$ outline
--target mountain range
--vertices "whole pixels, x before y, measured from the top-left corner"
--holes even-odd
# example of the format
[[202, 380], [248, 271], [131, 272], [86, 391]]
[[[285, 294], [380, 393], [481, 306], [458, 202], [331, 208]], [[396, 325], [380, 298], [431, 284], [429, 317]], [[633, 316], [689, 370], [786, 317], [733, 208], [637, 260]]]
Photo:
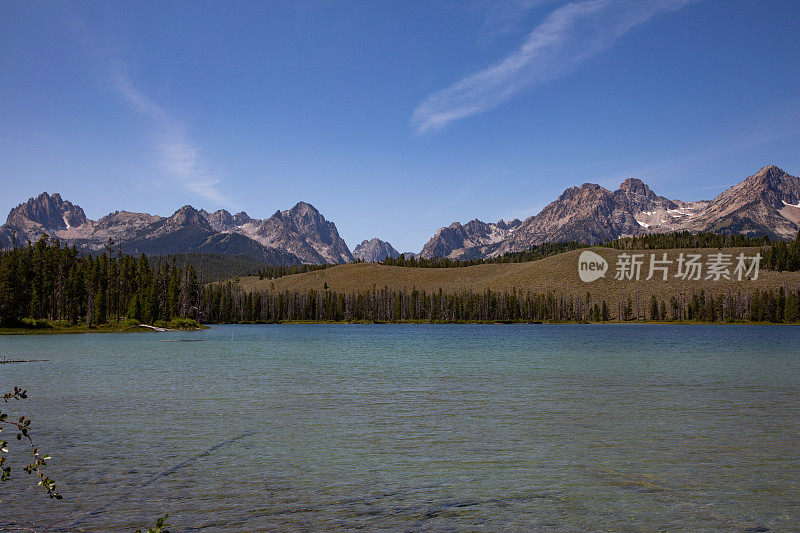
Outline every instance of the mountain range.
[[755, 236], [766, 235], [773, 239], [793, 239], [800, 229], [800, 179], [775, 166], [767, 166], [709, 201], [688, 201], [673, 200], [657, 195], [641, 180], [633, 178], [625, 180], [616, 191], [611, 191], [599, 185], [589, 183], [567, 189], [560, 197], [546, 206], [541, 212], [522, 221], [488, 223], [474, 220], [463, 225], [457, 222], [439, 230], [426, 244], [421, 253], [422, 257], [446, 257], [458, 259], [488, 258], [511, 252], [519, 252], [545, 242], [568, 241], [596, 244], [620, 237], [688, 230], [694, 232], [734, 233]]
[[332, 222], [327, 221], [312, 205], [302, 202], [285, 211], [278, 211], [266, 220], [255, 219], [242, 212], [232, 215], [223, 209], [210, 213], [187, 205], [182, 207], [169, 217], [162, 217], [141, 213], [115, 211], [96, 221], [88, 219], [81, 208], [55, 194], [43, 193], [10, 210], [6, 224], [0, 227], [0, 247], [7, 248], [15, 241], [20, 243], [37, 240], [44, 233], [57, 237], [61, 242], [92, 252], [103, 250], [111, 240], [115, 249], [119, 246], [124, 252], [134, 254], [164, 255], [187, 253], [210, 253], [248, 256], [268, 264], [287, 265], [307, 263], [316, 264], [331, 264], [351, 262], [354, 258]]
[[[591, 182], [568, 189], [539, 213], [524, 220], [485, 222], [476, 219], [464, 224], [457, 222], [438, 230], [423, 247], [420, 256], [466, 259], [495, 257], [504, 253], [522, 251], [544, 242], [575, 241], [592, 244], [626, 236], [687, 230], [769, 236], [774, 239], [795, 237], [800, 229], [800, 179], [774, 166], [767, 166], [709, 201], [679, 201], [657, 195], [643, 181], [634, 178], [626, 179], [615, 192]], [[132, 254], [164, 255], [190, 253], [208, 253], [245, 256], [273, 265], [349, 263], [356, 259], [372, 262], [400, 255], [390, 243], [375, 238], [361, 242], [352, 253], [332, 223], [310, 204], [301, 201], [289, 210], [277, 211], [268, 219], [254, 219], [243, 212], [232, 214], [225, 210], [209, 212], [185, 205], [168, 217], [124, 211], [115, 211], [95, 221], [87, 218], [82, 208], [54, 194], [43, 193], [11, 209], [5, 224], [0, 227], [0, 249], [36, 240], [43, 234], [53, 235], [63, 243], [90, 252], [97, 252], [111, 246]]]

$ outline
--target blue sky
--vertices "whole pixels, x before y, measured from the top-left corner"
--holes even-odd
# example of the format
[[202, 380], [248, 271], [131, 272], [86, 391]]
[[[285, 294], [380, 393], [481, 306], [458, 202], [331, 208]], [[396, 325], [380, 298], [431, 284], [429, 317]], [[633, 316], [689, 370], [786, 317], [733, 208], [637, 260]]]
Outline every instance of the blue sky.
[[82, 206], [92, 219], [118, 209], [168, 215], [185, 203], [210, 210], [225, 208], [263, 219], [302, 200], [313, 204], [336, 225], [350, 247], [377, 235], [403, 251], [418, 251], [438, 227], [477, 218], [488, 221], [533, 215], [570, 186], [592, 181], [614, 189], [625, 177], [641, 177], [659, 194], [685, 200], [708, 199], [766, 164], [776, 164], [795, 175], [800, 173], [800, 2], [760, 0], [553, 1], [545, 0], [422, 2], [356, 2], [1, 2], [0, 10], [0, 213], [43, 191], [56, 192]]

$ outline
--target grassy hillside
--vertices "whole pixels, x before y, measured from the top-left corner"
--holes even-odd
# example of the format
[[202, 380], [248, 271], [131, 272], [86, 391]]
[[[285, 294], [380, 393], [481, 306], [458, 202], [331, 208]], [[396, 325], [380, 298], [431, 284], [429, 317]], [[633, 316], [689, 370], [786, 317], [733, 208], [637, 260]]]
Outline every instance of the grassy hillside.
[[[478, 292], [488, 288], [494, 291], [520, 290], [541, 293], [549, 292], [582, 297], [589, 291], [594, 298], [601, 297], [611, 302], [619, 298], [637, 297], [644, 302], [654, 294], [662, 298], [698, 292], [702, 289], [711, 294], [724, 294], [755, 289], [776, 289], [781, 286], [796, 291], [800, 286], [800, 272], [776, 272], [761, 270], [757, 281], [686, 281], [674, 278], [664, 281], [659, 277], [644, 282], [648, 272], [649, 253], [662, 254], [660, 250], [646, 250], [641, 281], [618, 281], [614, 279], [616, 256], [624, 251], [598, 247], [591, 249], [608, 260], [609, 268], [606, 277], [590, 283], [584, 283], [578, 278], [577, 263], [581, 250], [575, 250], [536, 261], [522, 263], [486, 264], [460, 268], [414, 268], [365, 263], [342, 265], [318, 271], [286, 276], [273, 280], [259, 280], [257, 276], [240, 278], [239, 287], [245, 291], [269, 292], [274, 291], [304, 292], [310, 289], [321, 290], [326, 287], [332, 291], [343, 293], [356, 292], [385, 287], [391, 290], [414, 288], [434, 292], [440, 289], [447, 294], [466, 290]], [[742, 251], [749, 256], [758, 252], [758, 248], [705, 249], [672, 249], [667, 251], [669, 258], [675, 260], [680, 252], [702, 254], [704, 261], [707, 255], [721, 251], [735, 255]]]

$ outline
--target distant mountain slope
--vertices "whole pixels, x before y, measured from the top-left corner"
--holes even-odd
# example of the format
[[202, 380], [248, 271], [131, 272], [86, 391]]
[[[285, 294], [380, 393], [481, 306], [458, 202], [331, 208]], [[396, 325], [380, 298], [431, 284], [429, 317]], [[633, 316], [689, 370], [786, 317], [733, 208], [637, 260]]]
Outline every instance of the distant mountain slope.
[[188, 253], [183, 254], [164, 256], [153, 256], [148, 258], [151, 264], [170, 263], [174, 260], [179, 265], [192, 265], [201, 283], [207, 283], [219, 280], [255, 275], [261, 270], [276, 264], [258, 261], [247, 255], [231, 255], [212, 253]]
[[362, 260], [366, 262], [378, 262], [382, 261], [388, 257], [393, 258], [399, 257], [400, 253], [389, 243], [376, 238], [369, 240], [365, 240], [358, 245], [353, 251], [354, 258]]
[[485, 257], [495, 252], [502, 242], [509, 238], [516, 229], [522, 224], [519, 220], [515, 219], [506, 224], [502, 219], [496, 223], [486, 223], [475, 219], [463, 225], [456, 222], [445, 228], [441, 228], [425, 245], [420, 254], [423, 258], [442, 257], [448, 257], [462, 259], [472, 259], [476, 257]]
[[353, 257], [345, 242], [340, 237], [335, 225], [327, 220], [311, 205], [301, 201], [288, 211], [278, 211], [271, 217], [260, 224], [255, 233], [248, 236], [267, 246], [282, 249], [294, 254], [306, 263], [329, 264], [352, 262]]
[[599, 185], [589, 183], [567, 189], [559, 198], [549, 204], [539, 213], [512, 227], [503, 228], [500, 221], [497, 225], [474, 220], [463, 226], [457, 223], [437, 231], [422, 250], [422, 257], [447, 257], [465, 260], [498, 256], [504, 253], [523, 251], [541, 243], [571, 241], [598, 243], [626, 236], [687, 230], [745, 234], [752, 236], [766, 235], [772, 238], [793, 238], [800, 229], [800, 178], [795, 177], [774, 166], [768, 166], [710, 201], [687, 202], [667, 199], [654, 193], [645, 183], [638, 179], [626, 179], [617, 191], [610, 191]]
[[135, 255], [143, 254], [150, 255], [168, 255], [192, 253], [237, 256], [246, 256], [260, 263], [271, 265], [297, 265], [303, 262], [295, 255], [280, 249], [267, 247], [243, 235], [236, 233], [215, 233], [192, 227], [184, 227], [165, 235], [128, 241], [122, 244], [123, 251]]
[[0, 226], [0, 249], [6, 249], [12, 247], [16, 241], [16, 232], [11, 228], [9, 228], [5, 226]]
[[689, 225], [689, 229], [701, 229], [711, 231], [757, 235], [767, 235], [773, 238], [790, 238], [795, 236], [800, 226], [800, 178], [792, 176], [775, 166], [768, 166], [717, 196]]
[[544, 208], [537, 216], [526, 219], [516, 233], [502, 243], [496, 255], [508, 252], [521, 251], [546, 241], [576, 241], [588, 243], [602, 242], [619, 235], [636, 233], [639, 228], [634, 215], [626, 205], [627, 198], [623, 195], [617, 195], [598, 185], [588, 183], [567, 190], [555, 201]]
[[36, 240], [43, 234], [53, 235], [67, 245], [74, 245], [89, 252], [103, 250], [110, 239], [127, 253], [165, 255], [191, 253], [204, 253], [247, 256], [257, 261], [272, 265], [319, 264], [334, 264], [353, 260], [350, 250], [338, 234], [335, 224], [326, 220], [312, 205], [301, 202], [288, 211], [278, 211], [268, 220], [253, 219], [243, 212], [232, 215], [223, 209], [210, 213], [185, 205], [168, 217], [122, 211], [113, 212], [97, 221], [88, 219], [81, 208], [62, 199], [60, 195], [43, 193], [12, 209], [5, 225], [0, 227], [0, 247], [9, 248], [15, 240], [17, 244]]

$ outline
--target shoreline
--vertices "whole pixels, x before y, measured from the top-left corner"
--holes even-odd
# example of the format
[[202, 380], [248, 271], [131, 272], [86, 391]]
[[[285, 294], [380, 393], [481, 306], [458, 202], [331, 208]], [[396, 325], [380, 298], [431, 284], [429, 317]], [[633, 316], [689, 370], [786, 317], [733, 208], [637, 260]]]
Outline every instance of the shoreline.
[[658, 325], [689, 326], [693, 325], [702, 326], [800, 326], [800, 322], [762, 322], [744, 321], [722, 322], [682, 321], [616, 321], [594, 322], [564, 321], [537, 321], [533, 322], [515, 321], [405, 321], [383, 322], [361, 321], [299, 321], [236, 323], [225, 323], [203, 324], [197, 328], [185, 329], [171, 329], [163, 332], [140, 326], [127, 327], [107, 326], [99, 326], [90, 328], [86, 326], [41, 328], [0, 328], [0, 336], [7, 335], [62, 335], [104, 333], [169, 333], [199, 331], [211, 329], [215, 326], [240, 325], [381, 325], [387, 326], [398, 325], [504, 325], [508, 326], [519, 325], [586, 325], [643, 326]]
[[[8, 327], [0, 328], [0, 336], [5, 335], [61, 335], [82, 334], [105, 333], [162, 333], [155, 326], [103, 324], [103, 325], [89, 327], [85, 325], [67, 326], [33, 327], [28, 328], [24, 327]], [[165, 332], [176, 332], [199, 331], [210, 327], [206, 325], [199, 325], [198, 327], [181, 329], [182, 328], [174, 328], [163, 331]]]

